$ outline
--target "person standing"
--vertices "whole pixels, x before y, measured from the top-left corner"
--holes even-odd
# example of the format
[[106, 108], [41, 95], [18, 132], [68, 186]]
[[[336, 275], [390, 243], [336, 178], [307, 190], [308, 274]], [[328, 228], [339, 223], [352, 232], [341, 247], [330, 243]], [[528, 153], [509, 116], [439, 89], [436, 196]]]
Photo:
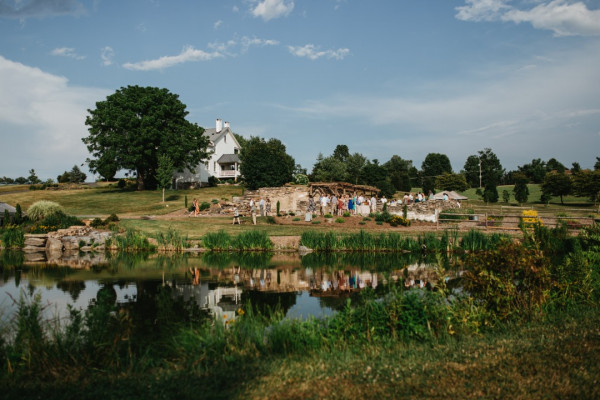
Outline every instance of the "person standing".
[[259, 203], [260, 215], [262, 218], [265, 214], [264, 215], [265, 206], [265, 202], [263, 198], [261, 196]]
[[241, 225], [241, 223], [239, 215], [239, 211], [237, 207], [235, 207], [234, 210], [233, 223], [231, 224], [237, 224]]
[[253, 225], [256, 225], [256, 211], [257, 213], [256, 207], [253, 201], [252, 203], [251, 210], [251, 214]]
[[370, 204], [371, 212], [374, 213], [376, 212], [377, 205], [377, 201], [374, 195], [373, 195], [370, 200]]
[[195, 197], [193, 201], [194, 209], [194, 215], [197, 217], [199, 214], [199, 203], [197, 199]]
[[271, 212], [271, 203], [270, 198], [267, 198], [265, 204], [265, 212], [266, 216], [269, 216]]

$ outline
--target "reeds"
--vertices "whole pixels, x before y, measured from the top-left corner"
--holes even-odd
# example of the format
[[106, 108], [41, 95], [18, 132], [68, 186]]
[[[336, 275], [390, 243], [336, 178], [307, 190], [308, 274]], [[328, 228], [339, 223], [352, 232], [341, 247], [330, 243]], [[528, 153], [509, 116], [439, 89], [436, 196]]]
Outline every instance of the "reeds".
[[110, 245], [113, 241], [119, 251], [145, 251], [154, 250], [156, 246], [154, 246], [149, 242], [147, 237], [139, 231], [134, 229], [127, 229], [124, 234], [115, 235], [112, 239]]
[[251, 230], [240, 233], [237, 237], [233, 237], [223, 230], [207, 233], [202, 239], [203, 246], [208, 249], [215, 251], [226, 251], [230, 250], [237, 251], [263, 251], [272, 249], [273, 245], [269, 237], [266, 232]]
[[159, 231], [156, 235], [156, 239], [158, 244], [158, 249], [161, 250], [180, 251], [187, 247], [188, 247], [188, 240], [187, 236], [188, 235], [184, 236], [176, 230], [170, 227], [164, 232]]

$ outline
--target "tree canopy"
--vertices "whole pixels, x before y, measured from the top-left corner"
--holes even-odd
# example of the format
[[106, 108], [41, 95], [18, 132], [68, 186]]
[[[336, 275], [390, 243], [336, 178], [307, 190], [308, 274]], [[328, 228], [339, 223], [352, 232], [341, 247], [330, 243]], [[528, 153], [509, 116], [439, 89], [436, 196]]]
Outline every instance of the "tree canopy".
[[464, 171], [467, 181], [471, 187], [480, 187], [480, 167], [481, 169], [481, 183], [484, 187], [489, 188], [497, 186], [500, 182], [502, 177], [504, 174], [504, 170], [497, 156], [492, 151], [489, 147], [482, 150], [478, 151], [478, 155], [472, 155], [468, 157], [464, 167]]
[[548, 173], [544, 179], [542, 186], [542, 191], [544, 195], [560, 196], [561, 204], [563, 204], [563, 196], [570, 194], [572, 189], [572, 185], [571, 178], [567, 175], [563, 173], [553, 172]]
[[252, 190], [255, 190], [262, 187], [272, 187], [279, 186], [292, 181], [295, 168], [295, 162], [294, 158], [287, 154], [285, 145], [279, 140], [274, 138], [267, 141], [259, 137], [251, 137], [241, 149], [240, 158], [241, 161], [240, 170], [247, 187]]
[[203, 134], [204, 130], [196, 124], [189, 122], [185, 119], [188, 113], [184, 104], [179, 100], [179, 96], [164, 89], [153, 87], [127, 86], [118, 90], [104, 101], [97, 102], [95, 110], [90, 110], [85, 122], [88, 127], [89, 136], [82, 138], [93, 158], [87, 160], [91, 171], [102, 175], [106, 178], [112, 177], [120, 169], [135, 171], [138, 185], [138, 189], [155, 188], [157, 183], [156, 176], [159, 155], [163, 154], [173, 160], [174, 168], [178, 170], [188, 169], [193, 170], [207, 155], [208, 138]]
[[425, 193], [435, 190], [435, 183], [437, 177], [445, 173], [452, 174], [452, 169], [450, 161], [447, 155], [438, 153], [429, 153], [425, 158], [421, 167], [421, 171], [423, 179], [422, 182], [422, 189]]

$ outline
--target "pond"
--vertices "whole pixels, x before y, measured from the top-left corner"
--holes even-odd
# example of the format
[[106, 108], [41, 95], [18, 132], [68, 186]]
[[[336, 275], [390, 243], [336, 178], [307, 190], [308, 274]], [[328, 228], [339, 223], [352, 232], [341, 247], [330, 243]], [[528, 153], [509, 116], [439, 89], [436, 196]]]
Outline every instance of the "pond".
[[44, 256], [5, 251], [0, 254], [0, 316], [5, 322], [14, 315], [19, 297], [31, 298], [35, 295], [41, 296], [45, 318], [67, 318], [69, 306], [84, 310], [97, 299], [100, 293], [108, 293], [116, 304], [139, 313], [138, 317], [152, 319], [157, 307], [157, 297], [167, 292], [173, 301], [190, 304], [216, 318], [234, 320], [240, 310], [249, 303], [261, 310], [277, 310], [287, 317], [301, 319], [328, 316], [345, 306], [348, 298], [360, 295], [361, 290], [368, 288], [377, 290], [391, 282], [402, 282], [409, 286], [419, 287], [435, 284], [435, 275], [431, 267], [435, 260], [412, 255], [372, 253], [310, 254], [301, 257], [295, 253], [220, 253], [184, 254], [128, 253], [87, 255], [79, 254], [51, 263], [38, 261]]

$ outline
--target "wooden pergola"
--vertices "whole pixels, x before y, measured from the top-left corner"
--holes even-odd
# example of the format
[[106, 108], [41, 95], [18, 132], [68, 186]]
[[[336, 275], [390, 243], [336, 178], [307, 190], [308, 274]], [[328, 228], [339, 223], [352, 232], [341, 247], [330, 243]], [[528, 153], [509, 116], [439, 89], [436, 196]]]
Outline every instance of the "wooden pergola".
[[366, 185], [356, 185], [345, 182], [311, 182], [309, 185], [309, 195], [314, 196], [315, 194], [330, 195], [334, 195], [338, 197], [345, 195], [351, 196], [352, 194], [372, 196], [377, 195], [380, 191], [378, 188]]

